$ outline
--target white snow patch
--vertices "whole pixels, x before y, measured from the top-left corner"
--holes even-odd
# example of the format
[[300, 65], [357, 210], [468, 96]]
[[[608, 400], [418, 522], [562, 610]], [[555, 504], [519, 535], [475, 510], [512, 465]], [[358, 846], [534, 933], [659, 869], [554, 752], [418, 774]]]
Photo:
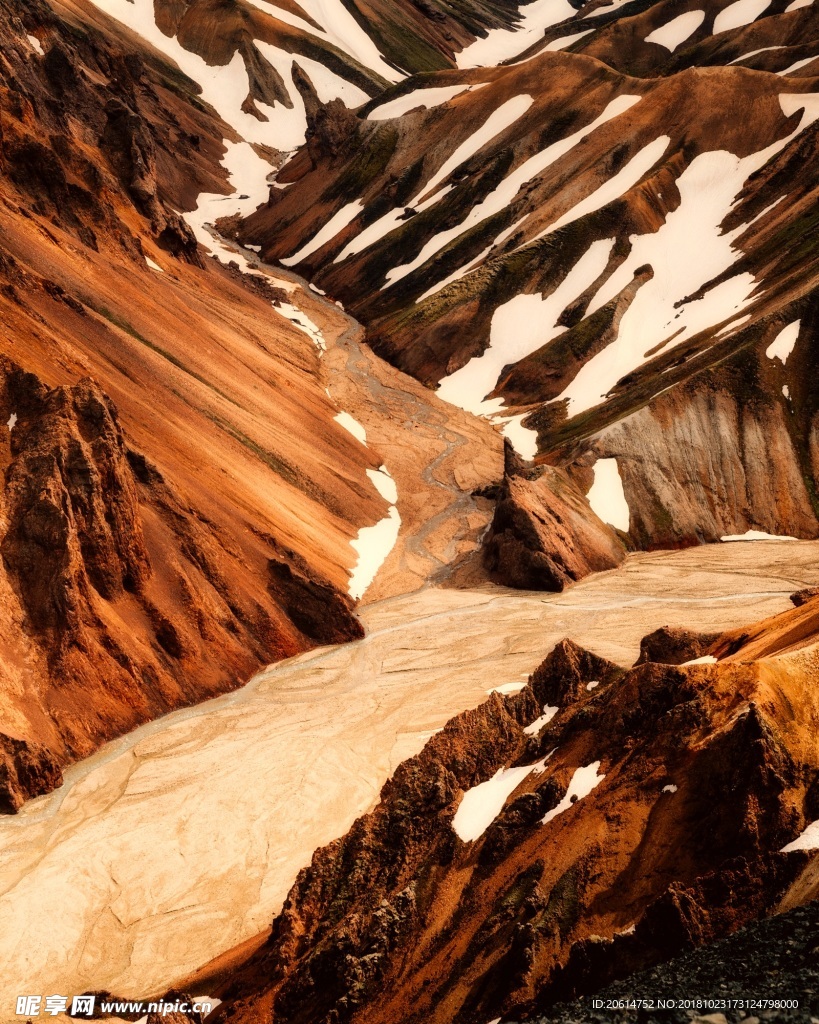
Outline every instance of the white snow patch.
[[777, 358], [785, 365], [796, 344], [800, 330], [801, 324], [801, 320], [796, 320], [785, 327], [777, 336], [771, 344], [766, 350], [766, 356], [770, 359]]
[[347, 53], [353, 56], [365, 66], [375, 71], [389, 81], [394, 83], [401, 80], [404, 76], [401, 72], [388, 64], [379, 52], [375, 44], [357, 22], [342, 0], [299, 0], [299, 5], [312, 19], [323, 27], [326, 38]]
[[364, 595], [392, 550], [398, 538], [401, 522], [401, 518], [396, 507], [392, 504], [387, 516], [371, 527], [365, 527], [360, 530], [357, 538], [350, 543], [358, 555], [358, 561], [352, 573], [348, 590], [354, 600], [360, 600]]
[[543, 710], [543, 714], [523, 730], [525, 734], [533, 736], [538, 735], [542, 728], [550, 722], [558, 712], [560, 708], [544, 705]]
[[596, 17], [600, 15], [608, 14], [615, 10], [620, 8], [631, 2], [631, 0], [609, 0], [609, 2], [596, 9], [589, 12], [582, 16], [585, 18]]
[[261, 246], [259, 245], [246, 244], [244, 247], [247, 249], [252, 251], [258, 254], [261, 252]]
[[750, 24], [770, 6], [771, 0], [735, 0], [735, 2], [724, 8], [716, 17], [714, 22], [713, 33], [717, 34]]
[[819, 94], [813, 93], [795, 93], [791, 94], [780, 94], [779, 99], [781, 108], [788, 118], [797, 112], [801, 112], [803, 116], [794, 132], [780, 143], [776, 144], [778, 152], [784, 145], [811, 125], [819, 118]]
[[[244, 272], [262, 276], [261, 272], [253, 268], [247, 256], [220, 241], [212, 235], [207, 226], [222, 217], [238, 213], [246, 217], [266, 200], [269, 194], [267, 177], [272, 171], [271, 166], [258, 155], [249, 143], [224, 140], [226, 151], [221, 164], [228, 169], [230, 183], [236, 191], [228, 196], [218, 193], [203, 193], [198, 196], [196, 209], [184, 215], [200, 244], [213, 251], [223, 262], [236, 261]], [[294, 291], [295, 285], [288, 290]]]
[[565, 795], [558, 805], [546, 813], [540, 823], [546, 824], [570, 807], [575, 801], [573, 797], [579, 800], [591, 793], [594, 788], [605, 779], [605, 775], [597, 775], [601, 762], [596, 761], [587, 766], [576, 769]]
[[523, 426], [522, 421], [528, 413], [510, 417], [493, 417], [493, 422], [503, 422], [502, 433], [512, 444], [517, 454], [522, 458], [528, 461], [534, 460], [538, 452], [538, 436], [537, 431]]
[[267, 134], [268, 143], [281, 150], [290, 151], [302, 145], [306, 138], [306, 116], [303, 97], [292, 81], [293, 65], [299, 65], [312, 81], [321, 102], [326, 103], [338, 97], [351, 109], [359, 106], [370, 98], [362, 90], [336, 75], [321, 63], [305, 56], [292, 54], [269, 43], [256, 39], [254, 44], [279, 74], [288, 92], [292, 104], [290, 108], [278, 103], [271, 107], [257, 101], [256, 106], [270, 118]]
[[[400, 207], [389, 212], [368, 226], [351, 240], [335, 259], [333, 263], [339, 263], [346, 259], [349, 255], [358, 253], [378, 241], [390, 232], [404, 223], [404, 216], [406, 207]], [[412, 207], [418, 214], [438, 202], [451, 191], [454, 186], [449, 185], [418, 205]], [[411, 200], [409, 205], [415, 201]]]
[[333, 418], [341, 426], [351, 434], [363, 445], [367, 446], [367, 437], [365, 428], [353, 417], [349, 413], [341, 411]]
[[592, 509], [602, 521], [624, 532], [628, 532], [630, 525], [630, 509], [625, 496], [621, 476], [616, 458], [598, 459], [594, 466], [594, 481], [588, 493], [587, 498]]
[[326, 344], [321, 329], [298, 307], [289, 303], [280, 303], [280, 306], [272, 306], [278, 313], [287, 319], [311, 338], [320, 352], [325, 352]]
[[615, 239], [596, 240], [554, 291], [544, 298], [539, 295], [518, 295], [494, 311], [490, 331], [490, 345], [483, 354], [470, 360], [465, 366], [441, 381], [437, 394], [446, 401], [473, 413], [486, 415], [499, 412], [503, 404], [501, 399], [485, 400], [485, 396], [493, 389], [504, 366], [517, 362], [565, 332], [566, 328], [557, 324], [558, 317], [568, 305], [588, 288], [605, 269]]
[[783, 70], [775, 73], [781, 76], [787, 75], [806, 66], [807, 65], [812, 63], [816, 60], [816, 56], [810, 56], [810, 57], [799, 60], [789, 66]]
[[673, 784], [669, 784], [664, 787], [662, 791], [664, 793], [674, 794], [678, 791], [678, 787]]
[[494, 66], [521, 53], [542, 38], [546, 29], [575, 15], [576, 11], [567, 0], [536, 0], [521, 9], [521, 23], [513, 29], [491, 29], [485, 38], [478, 39], [456, 56], [457, 67], [462, 69], [484, 66]]
[[671, 140], [669, 136], [660, 136], [634, 156], [620, 171], [605, 181], [593, 192], [570, 209], [536, 236], [532, 241], [545, 237], [562, 227], [602, 208], [626, 193], [640, 181], [665, 153]]
[[729, 66], [732, 65], [737, 64], [761, 53], [785, 48], [784, 46], [778, 45], [761, 48], [748, 52], [738, 57], [731, 61]]
[[202, 88], [202, 99], [214, 107], [221, 117], [247, 141], [265, 143], [281, 149], [293, 148], [303, 142], [303, 138], [294, 143], [282, 134], [285, 125], [278, 117], [278, 110], [257, 102], [258, 108], [272, 120], [263, 123], [240, 108], [250, 90], [249, 81], [243, 58], [237, 50], [229, 64], [219, 67], [210, 66], [200, 56], [183, 48], [175, 37], [167, 37], [155, 23], [153, 0], [91, 0], [97, 7], [131, 29], [138, 35], [172, 60]]
[[575, 33], [571, 35], [552, 40], [544, 49], [545, 52], [552, 52], [561, 50], [570, 46], [581, 38], [595, 31], [594, 29], [589, 29]]
[[293, 266], [311, 255], [333, 238], [353, 221], [363, 209], [364, 205], [360, 199], [346, 205], [330, 218], [318, 232], [294, 254], [279, 261], [285, 266]]
[[450, 173], [505, 131], [525, 114], [534, 102], [532, 96], [524, 94], [513, 97], [494, 110], [481, 127], [462, 143], [457, 148], [428, 183], [424, 187], [424, 194], [430, 193], [448, 177]]
[[18, 420], [17, 412], [12, 412], [7, 422], [7, 426], [10, 433], [14, 428]]
[[521, 691], [527, 685], [526, 681], [522, 682], [515, 681], [498, 685], [486, 691], [487, 694], [491, 694], [496, 692], [503, 695], [510, 695]]
[[705, 19], [705, 12], [700, 9], [683, 13], [650, 33], [645, 39], [646, 42], [652, 42], [663, 46], [672, 52], [695, 32]]
[[709, 664], [716, 664], [718, 659], [714, 656], [710, 655], [707, 655], [682, 663], [681, 667]]
[[749, 530], [745, 533], [740, 535], [726, 535], [721, 537], [722, 542], [761, 541], [795, 541], [799, 538], [785, 535], [773, 535], [757, 530]]
[[[452, 241], [481, 222], [506, 209], [518, 194], [521, 188], [544, 171], [602, 125], [624, 113], [640, 100], [640, 96], [624, 95], [616, 98], [588, 125], [569, 136], [554, 143], [530, 158], [503, 180], [495, 189], [473, 208], [460, 224], [437, 234], [427, 242], [419, 254], [412, 262], [401, 267], [401, 278], [423, 264]], [[477, 262], [515, 230], [517, 224], [502, 233], [479, 258]], [[419, 301], [445, 286], [443, 281], [421, 297]], [[467, 272], [465, 267], [458, 275]], [[454, 274], [447, 281], [456, 279]]]
[[468, 84], [463, 83], [451, 86], [423, 88], [417, 89], [379, 105], [368, 114], [367, 120], [383, 120], [401, 116], [420, 107], [426, 109], [443, 104], [459, 95], [472, 90]]
[[148, 267], [157, 272], [164, 273], [164, 269], [148, 256], [145, 256], [145, 261]]
[[788, 13], [804, 7], [811, 6], [814, 0], [793, 0], [793, 2], [786, 7], [784, 13]]
[[397, 503], [398, 497], [397, 485], [388, 470], [386, 466], [382, 465], [377, 471], [367, 469], [367, 474], [381, 496], [388, 502], [392, 504]]
[[599, 681], [590, 681], [586, 687], [587, 691], [591, 691], [596, 688], [600, 685]]
[[29, 42], [32, 47], [40, 56], [44, 56], [44, 50], [40, 41], [35, 35], [29, 34], [27, 38]]
[[819, 94], [782, 94], [779, 102], [786, 116], [805, 108], [805, 115], [794, 132], [763, 150], [742, 159], [726, 151], [706, 152], [695, 158], [676, 182], [682, 201], [656, 233], [629, 237], [633, 247], [630, 256], [606, 282], [588, 308], [588, 315], [595, 313], [632, 281], [636, 268], [649, 263], [655, 272], [652, 279], [644, 283], [621, 319], [617, 339], [588, 361], [556, 401], [568, 399], [570, 417], [598, 405], [619, 379], [645, 362], [647, 352], [661, 342], [676, 344], [724, 320], [733, 319], [748, 305], [757, 283], [750, 273], [734, 276], [706, 292], [703, 297], [679, 307], [678, 303], [727, 270], [741, 255], [732, 245], [746, 226], [722, 234], [720, 229], [746, 179], [819, 116]]
[[[590, 123], [570, 136], [556, 142], [526, 161], [499, 184], [497, 188], [472, 209], [461, 223], [434, 236], [411, 263], [400, 268], [402, 277], [423, 264], [454, 239], [481, 222], [506, 209], [524, 185], [543, 172], [599, 127], [623, 113], [639, 101], [640, 97], [624, 95], [616, 98]], [[369, 226], [350, 242], [334, 261], [341, 262], [350, 255], [364, 250], [404, 223], [404, 207], [390, 212]], [[522, 224], [525, 217], [500, 233], [487, 249], [466, 266], [457, 270], [425, 292], [417, 301], [421, 302], [453, 281], [461, 278], [485, 258], [493, 248], [499, 245]], [[455, 186], [449, 185], [413, 208], [420, 213], [442, 199]], [[391, 275], [391, 281], [401, 279], [395, 273]], [[425, 186], [422, 191], [429, 192], [429, 186]]]
[[489, 780], [471, 788], [464, 793], [452, 822], [453, 829], [463, 842], [471, 842], [477, 840], [487, 829], [501, 812], [508, 798], [517, 788], [535, 769], [544, 767], [548, 757], [532, 765], [501, 769]]
[[782, 393], [785, 398], [789, 400], [790, 400], [790, 394], [789, 387], [785, 384], [782, 388]]
[[[533, 102], [532, 96], [527, 95], [514, 97], [503, 104], [492, 113], [483, 126], [459, 146], [422, 190], [428, 200], [437, 187], [458, 167], [486, 145], [505, 131], [529, 109]], [[431, 246], [435, 248], [436, 236], [422, 250], [417, 257], [408, 263], [392, 268], [386, 275], [387, 285], [391, 285], [402, 279], [426, 261]], [[389, 216], [394, 218], [395, 211]]]
[[789, 852], [801, 850], [810, 850], [819, 848], [819, 819], [808, 825], [798, 838], [782, 848], [781, 852]]

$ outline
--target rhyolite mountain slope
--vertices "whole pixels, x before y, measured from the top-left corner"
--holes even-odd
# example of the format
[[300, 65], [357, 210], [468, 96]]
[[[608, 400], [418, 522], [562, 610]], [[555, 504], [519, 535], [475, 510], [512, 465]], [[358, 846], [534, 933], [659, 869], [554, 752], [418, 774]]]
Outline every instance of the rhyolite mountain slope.
[[[518, 695], [494, 695], [479, 708], [456, 717], [386, 783], [375, 811], [358, 820], [346, 837], [318, 851], [298, 878], [265, 946], [216, 986], [224, 1002], [213, 1019], [236, 1022], [430, 1022], [476, 1024], [495, 1018], [515, 1020], [727, 934], [748, 921], [817, 896], [815, 820], [819, 814], [819, 763], [816, 744], [819, 602], [815, 599], [764, 622], [714, 639], [676, 632], [666, 638], [673, 664], [647, 660], [627, 671], [566, 640], [557, 645]], [[662, 637], [656, 634], [643, 652], [662, 653]]]
[[[816, 537], [819, 422], [811, 368], [815, 361], [816, 273], [815, 213], [818, 98], [809, 58], [818, 51], [816, 5], [753, 2], [688, 4], [636, 2], [588, 6], [544, 27], [559, 5], [531, 4], [521, 12], [545, 39], [502, 67], [491, 40], [524, 41], [527, 31], [489, 34], [484, 67], [465, 50], [458, 58], [460, 70], [420, 75], [402, 82], [344, 119], [343, 133], [325, 124], [281, 172], [268, 204], [243, 222], [238, 238], [261, 246], [264, 256], [298, 268], [363, 319], [374, 349], [454, 403], [497, 421], [523, 454], [591, 480], [595, 459], [615, 459], [630, 517], [627, 542], [640, 548], [695, 543], [754, 530], [780, 535]], [[582, 32], [583, 36], [562, 50], [549, 44]]]
[[196, 240], [209, 201], [220, 208], [233, 189], [221, 161], [228, 152], [263, 176], [272, 169], [201, 97], [201, 88], [166, 57], [85, 0], [34, 0], [24, 6], [0, 2], [0, 119], [0, 324], [0, 462], [3, 472], [0, 504], [0, 811], [14, 811], [29, 797], [58, 786], [64, 766], [142, 722], [241, 685], [259, 666], [323, 643], [343, 642], [363, 635], [349, 592], [358, 531], [387, 517], [389, 503], [373, 485], [383, 459], [344, 428], [321, 371], [320, 338], [296, 307], [301, 290], [211, 260]]

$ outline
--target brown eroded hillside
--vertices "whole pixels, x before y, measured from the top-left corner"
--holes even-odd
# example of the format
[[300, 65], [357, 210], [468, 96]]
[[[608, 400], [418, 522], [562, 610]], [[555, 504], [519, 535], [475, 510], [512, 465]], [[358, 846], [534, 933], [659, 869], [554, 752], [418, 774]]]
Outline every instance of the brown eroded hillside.
[[60, 782], [60, 767], [139, 723], [240, 685], [258, 666], [316, 645], [361, 636], [347, 589], [356, 554], [349, 544], [361, 525], [382, 519], [388, 506], [365, 475], [382, 461], [335, 421], [339, 411], [325, 393], [315, 341], [283, 314], [295, 298], [262, 276], [248, 277], [208, 259], [178, 211], [194, 209], [199, 192], [231, 192], [219, 162], [232, 131], [197, 97], [197, 88], [179, 70], [81, 2], [33, 3], [20, 14], [0, 4], [3, 37], [0, 274], [0, 406], [3, 491], [0, 507], [0, 582], [6, 614], [0, 631], [2, 714], [0, 801], [5, 811]]
[[817, 815], [816, 703], [816, 599], [741, 633], [765, 641], [764, 657], [731, 633], [719, 638], [659, 630], [643, 647], [658, 660], [666, 648], [674, 664], [646, 660], [626, 671], [566, 640], [558, 644], [518, 695], [493, 694], [483, 706], [452, 719], [418, 756], [400, 765], [373, 812], [359, 819], [346, 836], [319, 851], [298, 878], [265, 946], [221, 981], [218, 1021], [435, 1021], [471, 1024], [497, 1017], [516, 1019], [723, 935], [749, 920], [815, 897], [815, 853], [795, 839]]

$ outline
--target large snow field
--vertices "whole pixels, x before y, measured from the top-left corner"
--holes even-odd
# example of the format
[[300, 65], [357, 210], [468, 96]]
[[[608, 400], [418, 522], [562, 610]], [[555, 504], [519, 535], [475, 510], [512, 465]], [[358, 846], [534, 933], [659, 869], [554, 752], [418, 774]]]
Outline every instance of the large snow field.
[[557, 319], [569, 303], [591, 286], [605, 269], [614, 243], [614, 238], [595, 241], [553, 292], [544, 297], [539, 294], [517, 295], [494, 311], [490, 331], [490, 344], [483, 354], [472, 359], [463, 367], [441, 381], [437, 393], [443, 399], [468, 411], [481, 415], [497, 414], [503, 407], [502, 399], [486, 399], [486, 395], [494, 389], [503, 368], [524, 358], [564, 332], [566, 328], [557, 324]]
[[616, 296], [632, 280], [636, 269], [649, 263], [655, 275], [642, 286], [622, 318], [616, 340], [586, 363], [557, 400], [569, 399], [569, 415], [579, 414], [602, 401], [621, 377], [646, 362], [648, 352], [660, 343], [677, 343], [723, 321], [735, 319], [750, 302], [757, 283], [749, 273], [737, 275], [708, 290], [702, 298], [679, 305], [687, 297], [730, 268], [741, 254], [732, 244], [745, 229], [745, 224], [726, 234], [720, 229], [749, 175], [760, 168], [801, 131], [819, 117], [819, 96], [809, 94], [781, 95], [782, 111], [788, 116], [805, 107], [805, 113], [798, 128], [787, 137], [743, 159], [723, 150], [699, 154], [676, 181], [681, 199], [679, 207], [669, 215], [656, 233], [631, 237], [632, 249], [630, 256], [602, 287], [588, 309], [590, 315]]
[[491, 29], [486, 37], [477, 39], [456, 56], [457, 66], [462, 69], [497, 65], [518, 55], [542, 38], [546, 29], [574, 16], [577, 12], [567, 0], [536, 0], [520, 9], [521, 22], [513, 29]]
[[646, 36], [645, 41], [661, 45], [673, 52], [698, 29], [705, 19], [705, 12], [701, 10], [692, 10], [680, 15], [656, 29]]

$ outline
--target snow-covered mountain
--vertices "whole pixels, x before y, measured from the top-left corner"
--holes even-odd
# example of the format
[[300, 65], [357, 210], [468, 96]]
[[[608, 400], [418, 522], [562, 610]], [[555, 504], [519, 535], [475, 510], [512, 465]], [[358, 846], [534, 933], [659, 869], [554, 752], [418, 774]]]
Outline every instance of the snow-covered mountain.
[[[435, 389], [445, 400], [495, 421], [523, 455], [582, 474], [596, 458], [616, 458], [631, 516], [629, 541], [640, 546], [691, 543], [749, 531], [815, 537], [816, 405], [804, 372], [812, 363], [816, 273], [812, 231], [817, 105], [812, 67], [818, 16], [813, 4], [751, 3], [681, 5], [635, 2], [623, 6], [529, 4], [519, 31], [494, 31], [458, 55], [460, 69], [401, 81], [343, 123], [347, 143], [326, 141], [318, 125], [312, 144], [285, 167], [267, 205], [247, 220], [238, 235], [261, 246], [264, 255], [300, 269], [364, 320], [375, 351]], [[511, 47], [536, 37], [522, 54]]]
[[[211, 1021], [311, 1024], [475, 1023], [532, 1012], [816, 893], [810, 824], [817, 816], [816, 593], [800, 595], [795, 610], [740, 631], [651, 633], [634, 669], [562, 642], [527, 684], [491, 679], [492, 697], [433, 735], [391, 680], [435, 657], [462, 682], [486, 612], [522, 588], [521, 613], [561, 623], [572, 594], [542, 598], [586, 576], [649, 561], [641, 552], [747, 539], [819, 539], [819, 247], [819, 12], [808, 0], [0, 0], [0, 605], [0, 812], [21, 814], [0, 837], [0, 921], [27, 921], [26, 939], [0, 939], [15, 985], [31, 965], [27, 942], [50, 909], [38, 903], [36, 872], [59, 892], [61, 863], [84, 873], [83, 823], [163, 787], [175, 733], [162, 716], [234, 690], [265, 665], [361, 639], [369, 621], [380, 639], [335, 675], [334, 700], [348, 702], [321, 772], [284, 758], [305, 804], [277, 790], [257, 823], [252, 809], [274, 787], [277, 734], [265, 733], [268, 693], [292, 735], [332, 713], [310, 704], [326, 683], [320, 655], [271, 670], [241, 740], [231, 734], [232, 702], [201, 718], [221, 742], [190, 728], [188, 778], [217, 788], [200, 805], [228, 822], [247, 778], [242, 827], [223, 836], [233, 875], [245, 842], [254, 844], [252, 913], [273, 916], [268, 873], [293, 817], [327, 805], [320, 790], [334, 777], [332, 821], [343, 831], [392, 772], [379, 801], [344, 837], [317, 851], [266, 937], [232, 926], [221, 945], [211, 935], [227, 897], [157, 957], [158, 916], [195, 918], [202, 907], [154, 849], [136, 890], [125, 878], [130, 830], [97, 833], [118, 850], [66, 918], [43, 959], [49, 983], [134, 990], [151, 959], [150, 993], [183, 977], [224, 1001]], [[781, 554], [753, 600], [775, 600], [806, 583]], [[446, 620], [459, 600], [453, 643], [425, 647], [426, 625]], [[140, 726], [159, 731], [106, 749], [88, 779], [77, 762]], [[295, 855], [302, 863], [333, 832], [303, 827]], [[390, 601], [410, 595], [419, 625], [389, 619]], [[107, 973], [98, 928], [122, 940]], [[517, 626], [504, 621], [503, 653], [520, 655]], [[224, 758], [236, 760], [227, 796], [218, 790]], [[22, 869], [17, 855], [32, 823], [39, 829]], [[695, 592], [702, 578], [670, 569]]]

